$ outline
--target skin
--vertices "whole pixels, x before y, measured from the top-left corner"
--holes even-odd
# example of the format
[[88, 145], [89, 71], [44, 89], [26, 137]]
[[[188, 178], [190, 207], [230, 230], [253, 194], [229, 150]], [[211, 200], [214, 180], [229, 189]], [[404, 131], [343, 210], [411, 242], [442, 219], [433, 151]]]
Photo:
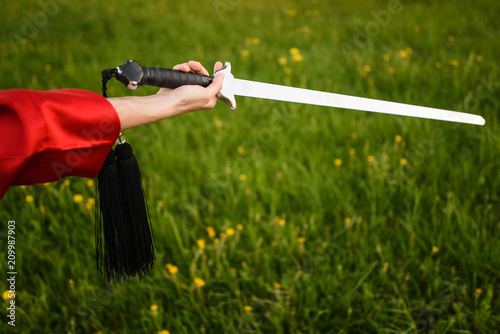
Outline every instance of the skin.
[[[161, 88], [157, 94], [148, 96], [121, 97], [109, 98], [107, 99], [115, 109], [120, 120], [122, 131], [167, 118], [177, 115], [200, 110], [212, 109], [216, 104], [218, 99], [217, 94], [222, 88], [222, 82], [225, 75], [221, 74], [216, 76], [211, 84], [207, 87], [191, 85], [182, 86], [174, 89]], [[193, 61], [176, 65], [172, 69], [188, 72], [199, 73], [205, 75], [209, 75], [208, 71], [199, 62]], [[224, 67], [221, 62], [217, 62], [214, 66], [214, 72]]]

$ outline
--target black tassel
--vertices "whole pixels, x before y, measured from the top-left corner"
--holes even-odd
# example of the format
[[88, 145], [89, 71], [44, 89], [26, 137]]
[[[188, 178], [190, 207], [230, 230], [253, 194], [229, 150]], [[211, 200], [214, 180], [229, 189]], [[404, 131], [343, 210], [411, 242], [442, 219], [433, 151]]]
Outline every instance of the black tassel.
[[123, 235], [123, 240], [126, 244], [126, 255], [127, 261], [126, 272], [129, 276], [137, 273], [140, 279], [153, 268], [155, 259], [154, 242], [148, 209], [138, 165], [132, 147], [121, 138], [120, 142], [115, 148], [117, 159], [119, 180], [124, 208], [126, 234]]
[[124, 248], [125, 244], [121, 240], [121, 235], [124, 225], [125, 216], [118, 175], [118, 168], [115, 151], [111, 149], [103, 166], [97, 178], [96, 195], [96, 229], [95, 234], [97, 270], [104, 275], [107, 280], [114, 279], [120, 280], [124, 275], [126, 264], [126, 260]]

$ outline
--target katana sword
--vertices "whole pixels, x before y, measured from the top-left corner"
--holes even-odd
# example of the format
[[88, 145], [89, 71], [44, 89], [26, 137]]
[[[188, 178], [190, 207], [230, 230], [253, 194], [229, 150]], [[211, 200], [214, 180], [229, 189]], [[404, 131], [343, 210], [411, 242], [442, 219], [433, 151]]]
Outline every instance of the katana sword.
[[[213, 77], [192, 73], [168, 69], [148, 67], [141, 67], [135, 60], [129, 60], [123, 65], [113, 69], [103, 71], [103, 75], [115, 77], [130, 89], [136, 89], [142, 85], [148, 85], [166, 88], [176, 88], [183, 85], [195, 85], [208, 86], [216, 75], [224, 74], [223, 86], [217, 97], [229, 104], [232, 110], [236, 110], [236, 101], [235, 96], [241, 96], [274, 100], [338, 108], [414, 117], [446, 121], [479, 125], [485, 125], [485, 120], [480, 115], [393, 102], [313, 90], [252, 81], [235, 78], [231, 71], [231, 64], [226, 62], [224, 68], [214, 73]], [[102, 88], [105, 92], [105, 84]]]

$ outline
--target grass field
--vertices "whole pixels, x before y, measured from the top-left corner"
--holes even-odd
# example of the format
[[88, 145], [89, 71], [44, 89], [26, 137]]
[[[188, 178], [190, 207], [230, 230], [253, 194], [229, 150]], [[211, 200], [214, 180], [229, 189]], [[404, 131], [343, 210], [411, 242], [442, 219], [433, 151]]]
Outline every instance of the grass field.
[[[70, 178], [50, 184], [11, 188], [0, 204], [0, 291], [7, 291], [7, 221], [16, 220], [16, 327], [8, 326], [5, 313], [10, 301], [3, 293], [0, 332], [41, 333], [497, 333], [500, 326], [500, 160], [499, 156], [500, 30], [498, 1], [366, 1], [362, 2], [314, 0], [276, 1], [96, 1], [23, 0], [3, 3], [0, 43], [0, 89], [25, 88], [38, 89], [77, 88], [100, 92], [100, 72], [134, 58], [143, 66], [168, 67], [195, 58], [211, 69], [215, 60], [231, 61], [235, 77], [481, 114], [487, 121], [484, 127], [244, 98], [238, 98], [238, 109], [232, 113], [221, 101], [214, 110], [183, 115], [124, 133], [136, 152], [144, 178], [156, 240], [157, 262], [150, 277], [121, 284], [108, 284], [95, 272], [93, 180]], [[108, 84], [110, 96], [147, 95], [157, 90], [146, 86], [133, 93], [114, 80]]]

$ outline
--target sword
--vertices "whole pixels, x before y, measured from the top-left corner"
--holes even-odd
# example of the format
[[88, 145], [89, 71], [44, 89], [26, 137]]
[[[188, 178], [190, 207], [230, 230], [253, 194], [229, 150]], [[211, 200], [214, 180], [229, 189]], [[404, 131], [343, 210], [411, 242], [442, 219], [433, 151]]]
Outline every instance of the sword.
[[[229, 105], [232, 110], [236, 110], [236, 101], [235, 96], [242, 96], [314, 105], [372, 112], [437, 120], [479, 125], [485, 125], [485, 119], [479, 115], [454, 111], [407, 104], [340, 94], [252, 81], [235, 78], [231, 71], [231, 64], [226, 62], [224, 68], [214, 73], [214, 77], [168, 69], [149, 67], [141, 67], [135, 60], [129, 60], [123, 65], [113, 69], [103, 71], [103, 75], [115, 77], [130, 89], [136, 89], [142, 85], [148, 85], [166, 88], [176, 88], [183, 85], [199, 85], [207, 87], [215, 76], [224, 73], [223, 87], [217, 96]], [[103, 79], [103, 90], [105, 93], [105, 83]]]

